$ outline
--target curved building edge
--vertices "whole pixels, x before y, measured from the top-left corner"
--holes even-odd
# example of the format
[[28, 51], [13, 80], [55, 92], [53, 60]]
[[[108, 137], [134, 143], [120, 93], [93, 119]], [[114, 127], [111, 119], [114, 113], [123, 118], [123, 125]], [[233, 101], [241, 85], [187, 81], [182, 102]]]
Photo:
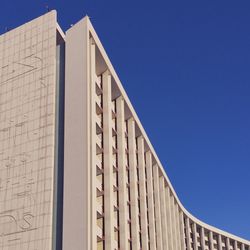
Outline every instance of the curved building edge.
[[[124, 99], [142, 135], [148, 147], [149, 151], [151, 151], [153, 157], [161, 173], [164, 177], [166, 181], [166, 185], [169, 186], [170, 190], [174, 197], [179, 208], [180, 212], [183, 212], [184, 224], [189, 222], [189, 225], [186, 224], [184, 227], [185, 232], [184, 233], [186, 240], [185, 245], [186, 249], [202, 249], [206, 249], [202, 245], [198, 247], [198, 238], [204, 238], [200, 240], [205, 242], [204, 236], [208, 233], [208, 239], [207, 241], [210, 248], [208, 249], [244, 249], [244, 247], [250, 247], [250, 241], [246, 240], [234, 235], [214, 227], [205, 223], [198, 219], [188, 212], [179, 199], [159, 159], [144, 129], [129, 99], [105, 51], [90, 21], [88, 17], [84, 17], [84, 22], [87, 22], [90, 34], [94, 42], [101, 54], [106, 64], [107, 68], [112, 76], [119, 89], [121, 95]], [[188, 239], [187, 233], [188, 233], [193, 235], [192, 238]], [[198, 233], [197, 228], [199, 227], [203, 232]], [[197, 230], [194, 233], [194, 228]], [[212, 238], [213, 244], [211, 241]], [[218, 248], [215, 246], [218, 245]], [[211, 237], [211, 233], [213, 234]], [[214, 244], [214, 246], [211, 245]]]

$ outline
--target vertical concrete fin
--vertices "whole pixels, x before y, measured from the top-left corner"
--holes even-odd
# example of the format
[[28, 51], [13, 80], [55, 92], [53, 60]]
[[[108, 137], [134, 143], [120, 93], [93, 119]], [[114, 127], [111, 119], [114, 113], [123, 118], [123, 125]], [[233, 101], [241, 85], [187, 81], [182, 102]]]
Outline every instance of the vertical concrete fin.
[[161, 218], [160, 202], [159, 185], [159, 170], [158, 165], [154, 165], [153, 168], [153, 175], [154, 191], [155, 209], [155, 216], [156, 230], [156, 234], [157, 250], [162, 250], [162, 237]]
[[155, 231], [156, 233], [155, 226], [155, 222], [154, 203], [153, 185], [152, 168], [153, 168], [152, 163], [152, 156], [150, 151], [147, 151], [146, 154], [146, 165], [147, 181], [148, 199], [148, 212], [150, 216], [149, 217], [149, 226], [150, 244], [150, 250], [156, 250], [156, 238]]
[[112, 110], [111, 106], [112, 104], [111, 81], [111, 76], [109, 71], [105, 71], [102, 77], [103, 81], [103, 144], [104, 166], [104, 194], [105, 200], [104, 204], [105, 232], [105, 249], [114, 249], [114, 211], [113, 190], [113, 166], [112, 162], [113, 158], [112, 147]]
[[137, 250], [140, 248], [139, 231], [139, 219], [138, 198], [138, 187], [137, 164], [136, 149], [135, 128], [135, 122], [133, 118], [131, 118], [127, 121], [128, 123], [128, 136], [129, 158], [130, 180], [130, 191], [131, 219], [131, 227], [132, 233], [131, 231], [132, 245], [132, 250]]
[[167, 218], [167, 208], [166, 204], [165, 187], [165, 179], [162, 175], [160, 178], [160, 200], [161, 212], [161, 216], [162, 234], [163, 249], [166, 250], [170, 250], [168, 246], [168, 235]]
[[127, 204], [128, 200], [127, 199], [127, 188], [126, 167], [125, 142], [126, 144], [125, 131], [125, 125], [124, 104], [124, 100], [122, 96], [121, 96], [116, 99], [117, 127], [117, 137], [118, 159], [118, 175], [119, 181], [118, 179], [119, 197], [119, 222], [120, 244], [120, 248], [123, 249], [128, 249], [128, 240], [129, 236], [128, 227], [127, 212], [128, 214]]
[[138, 160], [139, 178], [140, 198], [140, 211], [141, 227], [142, 249], [148, 250], [148, 230], [147, 211], [147, 207], [146, 198], [147, 196], [146, 191], [146, 187], [145, 168], [145, 157], [144, 140], [142, 136], [141, 136], [137, 138], [138, 152]]

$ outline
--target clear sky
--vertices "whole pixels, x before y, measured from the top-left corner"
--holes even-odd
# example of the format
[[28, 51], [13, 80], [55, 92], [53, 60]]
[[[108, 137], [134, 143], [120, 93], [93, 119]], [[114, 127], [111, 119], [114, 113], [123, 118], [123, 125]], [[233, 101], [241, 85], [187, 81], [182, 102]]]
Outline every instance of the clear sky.
[[116, 70], [169, 177], [180, 199], [186, 208], [197, 217], [208, 223], [250, 240], [250, 71], [250, 1], [213, 0], [209, 1], [193, 0], [174, 1], [166, 0], [153, 1], [139, 0], [128, 0], [124, 1], [114, 0], [53, 0], [49, 1], [33, 0], [1, 0], [0, 11], [0, 33], [4, 33], [5, 27], [13, 28], [44, 13], [46, 3], [53, 9], [58, 9], [59, 22], [64, 30], [87, 14], [91, 17], [92, 22]]

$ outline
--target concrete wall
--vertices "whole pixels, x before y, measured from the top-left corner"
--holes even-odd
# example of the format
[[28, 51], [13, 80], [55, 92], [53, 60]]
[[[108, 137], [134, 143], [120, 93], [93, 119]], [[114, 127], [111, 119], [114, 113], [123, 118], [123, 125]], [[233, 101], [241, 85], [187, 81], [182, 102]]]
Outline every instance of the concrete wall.
[[53, 11], [0, 36], [0, 248], [9, 250], [32, 249], [40, 250], [45, 249], [52, 249], [53, 207], [55, 139], [55, 112], [56, 100], [55, 96], [56, 80], [56, 12]]
[[89, 235], [90, 231], [89, 226], [89, 211], [90, 184], [89, 177], [89, 147], [88, 138], [89, 132], [88, 118], [88, 110], [89, 106], [88, 101], [87, 66], [87, 49], [88, 37], [86, 23], [83, 19], [66, 33], [66, 59], [65, 92], [65, 137], [64, 170], [64, 213], [63, 218], [64, 222], [63, 231], [63, 250], [72, 250], [91, 249], [89, 246]]

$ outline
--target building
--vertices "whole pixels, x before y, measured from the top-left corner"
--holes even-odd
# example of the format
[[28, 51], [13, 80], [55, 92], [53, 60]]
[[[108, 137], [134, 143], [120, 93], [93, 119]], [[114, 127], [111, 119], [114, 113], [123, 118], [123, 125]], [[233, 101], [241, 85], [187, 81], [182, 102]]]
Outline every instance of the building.
[[48, 250], [52, 249], [75, 250], [126, 249], [161, 250], [250, 250], [250, 242], [210, 226], [198, 220], [185, 209], [179, 200], [148, 138], [96, 33], [87, 16], [64, 33], [57, 23], [56, 11], [52, 11], [40, 17], [0, 36], [0, 248], [4, 250]]

